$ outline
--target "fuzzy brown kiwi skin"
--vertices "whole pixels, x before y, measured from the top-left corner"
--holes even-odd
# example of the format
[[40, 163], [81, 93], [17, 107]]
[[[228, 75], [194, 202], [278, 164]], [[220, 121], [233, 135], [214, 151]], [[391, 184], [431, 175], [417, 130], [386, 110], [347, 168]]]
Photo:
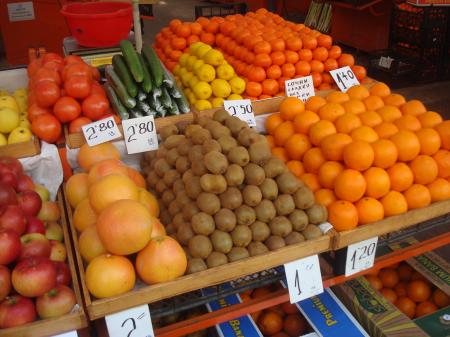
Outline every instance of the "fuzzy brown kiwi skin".
[[237, 146], [230, 149], [230, 150], [227, 155], [227, 157], [230, 163], [233, 163], [243, 167], [247, 165], [249, 163], [250, 159], [248, 152], [246, 148], [242, 146]]
[[232, 164], [230, 165], [229, 165], [225, 174], [225, 177], [227, 181], [228, 186], [238, 186], [242, 184], [245, 178], [245, 176], [244, 171], [242, 167], [236, 164]]
[[191, 256], [199, 258], [206, 259], [212, 251], [213, 248], [210, 240], [207, 236], [201, 235], [196, 235], [190, 239], [188, 245]]
[[256, 219], [256, 215], [254, 210], [253, 208], [246, 205], [241, 205], [241, 206], [237, 208], [234, 212], [236, 214], [237, 222], [238, 225], [243, 225], [248, 226], [252, 224]]
[[248, 163], [244, 168], [245, 179], [245, 183], [249, 185], [254, 185], [258, 186], [262, 184], [266, 178], [265, 174], [264, 169], [260, 167], [260, 166], [253, 163]]
[[262, 198], [262, 193], [260, 189], [256, 186], [252, 185], [247, 185], [242, 191], [243, 198], [245, 204], [251, 207], [253, 207], [257, 205], [261, 202]]
[[319, 237], [322, 236], [322, 233], [320, 229], [316, 225], [312, 225], [310, 224], [302, 231], [302, 235], [304, 236], [306, 240], [311, 240]]
[[259, 187], [262, 193], [263, 198], [266, 199], [271, 200], [275, 200], [278, 196], [278, 187], [275, 181], [276, 180], [274, 180], [270, 178], [266, 178], [263, 182]]
[[267, 224], [260, 221], [256, 221], [250, 225], [250, 229], [252, 230], [252, 235], [253, 241], [264, 241], [271, 235], [270, 228]]
[[279, 236], [272, 235], [267, 240], [266, 239], [264, 243], [271, 251], [279, 249], [285, 246], [286, 244], [283, 238]]
[[233, 247], [229, 253], [227, 255], [229, 262], [232, 262], [246, 258], [250, 256], [248, 250], [244, 247]]
[[211, 235], [210, 237], [215, 251], [217, 251], [226, 254], [230, 252], [233, 247], [233, 243], [231, 235], [229, 233], [219, 230], [215, 230]]
[[312, 224], [319, 224], [326, 221], [328, 217], [328, 213], [326, 208], [323, 205], [315, 204], [314, 205], [306, 210], [306, 214], [308, 215], [309, 221]]
[[214, 216], [214, 222], [217, 228], [218, 229], [225, 232], [231, 232], [235, 227], [237, 223], [237, 219], [235, 213], [229, 209], [225, 208], [223, 208], [217, 212]]
[[195, 234], [209, 235], [213, 233], [215, 229], [215, 225], [214, 220], [212, 216], [203, 212], [200, 212], [196, 214], [191, 218], [191, 225], [192, 229]]
[[222, 208], [227, 208], [231, 210], [232, 210], [236, 209], [242, 205], [243, 201], [242, 195], [240, 191], [237, 187], [228, 187], [228, 188], [224, 193], [220, 194], [220, 199]]
[[251, 242], [248, 246], [247, 248], [249, 252], [250, 256], [255, 256], [264, 254], [268, 252], [269, 250], [267, 246], [264, 243], [260, 242]]
[[215, 194], [203, 192], [201, 193], [200, 193], [196, 201], [197, 205], [198, 208], [202, 211], [208, 214], [213, 215], [219, 211], [221, 207], [220, 200]]
[[208, 268], [213, 268], [228, 263], [228, 259], [226, 255], [222, 253], [214, 251], [208, 256], [207, 261]]
[[287, 215], [293, 212], [295, 208], [295, 204], [293, 199], [291, 195], [287, 194], [280, 194], [274, 202], [274, 205], [277, 211], [277, 214], [281, 216]]
[[309, 220], [307, 214], [302, 210], [296, 209], [290, 214], [289, 215], [289, 219], [292, 224], [295, 231], [301, 231], [305, 229], [309, 223]]
[[227, 157], [220, 152], [215, 150], [206, 153], [203, 159], [204, 163], [204, 164], [210, 173], [214, 174], [224, 174], [226, 171], [228, 167], [228, 161]]
[[186, 273], [189, 274], [190, 274], [202, 271], [207, 269], [208, 268], [206, 264], [203, 259], [197, 258], [191, 258], [193, 259], [189, 259]]

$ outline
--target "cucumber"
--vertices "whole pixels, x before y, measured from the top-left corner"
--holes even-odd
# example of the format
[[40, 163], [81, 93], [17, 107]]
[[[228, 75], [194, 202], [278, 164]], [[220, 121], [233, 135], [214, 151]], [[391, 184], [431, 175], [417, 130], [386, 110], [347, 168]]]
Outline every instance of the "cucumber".
[[137, 104], [136, 108], [137, 108], [145, 114], [145, 115], [149, 115], [151, 110], [151, 109], [150, 105], [146, 102], [142, 101], [138, 101]]
[[128, 40], [122, 40], [120, 43], [120, 48], [127, 64], [133, 77], [136, 82], [141, 83], [144, 77], [143, 70], [142, 66], [139, 60], [138, 55], [132, 43]]
[[185, 97], [184, 96], [180, 98], [175, 98], [175, 100], [177, 103], [177, 105], [181, 113], [187, 113], [191, 110], [190, 109], [189, 105]]
[[129, 114], [127, 110], [118, 97], [113, 88], [110, 84], [106, 83], [105, 86], [105, 90], [109, 100], [112, 108], [115, 113], [119, 115], [122, 120], [125, 120], [129, 118]]
[[146, 67], [144, 59], [142, 55], [138, 53], [138, 58], [143, 70], [143, 80], [141, 84], [141, 88], [143, 89], [145, 93], [149, 93], [152, 89], [152, 81], [151, 76], [147, 67]]
[[133, 97], [129, 96], [127, 91], [124, 85], [115, 71], [114, 72], [113, 66], [109, 65], [108, 65], [105, 70], [105, 74], [108, 81], [113, 88], [117, 95], [120, 99], [123, 104], [128, 108], [134, 108], [136, 105], [136, 101]]
[[147, 101], [150, 106], [152, 110], [157, 111], [162, 107], [162, 105], [158, 98], [154, 95], [149, 95]]
[[155, 87], [152, 92], [152, 93], [151, 97], [152, 96], [156, 98], [160, 98], [162, 95], [162, 88]]
[[172, 76], [168, 71], [164, 65], [162, 65], [163, 69], [163, 85], [168, 89], [173, 88], [175, 83], [175, 79]]
[[137, 95], [137, 97], [136, 97], [138, 101], [144, 101], [146, 100], [148, 95], [143, 91], [140, 89], [139, 88]]
[[117, 54], [113, 56], [112, 61], [113, 66], [115, 71], [121, 80], [124, 84], [130, 96], [135, 97], [137, 97], [136, 96], [138, 92], [138, 88], [128, 68], [122, 55], [118, 54]]
[[132, 108], [131, 110], [130, 108], [130, 114], [131, 118], [136, 118], [145, 116], [143, 112], [136, 108]]
[[151, 73], [156, 86], [159, 87], [162, 85], [163, 79], [163, 70], [160, 61], [158, 57], [152, 48], [147, 45], [143, 45], [142, 51], [143, 55], [149, 66], [149, 69]]
[[178, 107], [177, 103], [173, 97], [172, 100], [172, 106], [169, 110], [169, 114], [172, 115], [179, 115], [180, 113], [180, 111]]
[[162, 93], [161, 100], [161, 104], [162, 102], [163, 106], [168, 108], [169, 109], [173, 108], [172, 107], [172, 103], [171, 98], [166, 88], [165, 87], [161, 87]]

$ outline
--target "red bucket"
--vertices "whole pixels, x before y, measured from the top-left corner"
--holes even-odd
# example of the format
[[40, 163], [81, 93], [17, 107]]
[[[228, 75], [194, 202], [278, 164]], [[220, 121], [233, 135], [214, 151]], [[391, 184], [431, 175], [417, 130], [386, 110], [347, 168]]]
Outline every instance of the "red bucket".
[[83, 3], [74, 3], [65, 5], [60, 12], [64, 15], [72, 35], [81, 46], [92, 47], [108, 47], [118, 45], [120, 40], [127, 39], [132, 26], [132, 8], [130, 3], [120, 2], [87, 2]]

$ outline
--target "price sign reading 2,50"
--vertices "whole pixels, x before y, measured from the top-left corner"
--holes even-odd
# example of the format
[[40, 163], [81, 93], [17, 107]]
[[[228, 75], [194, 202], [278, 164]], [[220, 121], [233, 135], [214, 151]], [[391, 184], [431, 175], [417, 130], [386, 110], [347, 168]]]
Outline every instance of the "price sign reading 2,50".
[[256, 123], [253, 111], [253, 107], [250, 100], [245, 99], [243, 100], [228, 100], [224, 101], [224, 109], [233, 116], [235, 116], [247, 123], [251, 127], [255, 127]]
[[110, 117], [82, 126], [82, 130], [86, 140], [89, 146], [97, 145], [120, 137], [121, 135], [116, 123], [112, 117]]
[[110, 337], [154, 337], [154, 333], [151, 321], [150, 311], [147, 305], [143, 305], [138, 307], [133, 308], [114, 314], [105, 316], [108, 332]]
[[131, 154], [149, 151], [158, 150], [158, 142], [155, 123], [153, 116], [144, 116], [146, 117], [135, 118], [121, 121], [123, 126], [125, 142], [128, 154]]
[[247, 114], [253, 113], [253, 108], [251, 104], [249, 105], [244, 105], [242, 104], [238, 106], [231, 105], [229, 108], [232, 112], [232, 116], [236, 116], [239, 110], [240, 115]]
[[154, 122], [150, 121], [146, 122], [142, 122], [138, 124], [137, 123], [129, 126], [127, 128], [128, 137], [127, 142], [131, 142], [137, 140], [136, 135], [136, 134], [143, 135], [146, 133], [150, 133], [154, 131]]

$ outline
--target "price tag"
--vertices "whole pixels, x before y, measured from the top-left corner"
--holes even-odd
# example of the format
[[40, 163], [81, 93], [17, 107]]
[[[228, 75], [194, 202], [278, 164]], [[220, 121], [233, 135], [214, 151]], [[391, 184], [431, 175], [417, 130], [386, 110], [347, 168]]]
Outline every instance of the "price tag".
[[286, 96], [290, 97], [291, 96], [296, 97], [300, 99], [304, 102], [310, 97], [315, 95], [314, 87], [313, 82], [312, 76], [305, 76], [307, 77], [296, 78], [289, 80], [285, 80], [285, 88]]
[[113, 117], [109, 117], [83, 126], [82, 125], [82, 129], [85, 139], [89, 146], [92, 146], [107, 142], [121, 137], [121, 134]]
[[394, 60], [393, 58], [381, 56], [379, 60], [379, 66], [384, 68], [389, 69], [391, 68], [392, 61]]
[[347, 247], [347, 253], [345, 271], [345, 276], [349, 276], [372, 267], [374, 262], [378, 238], [379, 237], [375, 237], [370, 239], [353, 244]]
[[256, 125], [255, 117], [253, 112], [253, 108], [250, 99], [244, 99], [242, 100], [230, 100], [224, 101], [224, 109], [232, 115], [237, 117], [248, 124], [251, 127], [255, 127]]
[[154, 337], [153, 327], [151, 321], [151, 317], [148, 305], [142, 305], [124, 311], [106, 316], [105, 318], [108, 331], [109, 337]]
[[122, 125], [123, 129], [125, 142], [128, 154], [131, 154], [149, 151], [158, 150], [158, 142], [155, 124], [153, 116], [145, 116], [143, 117], [135, 118], [122, 121]]
[[323, 292], [323, 286], [320, 268], [318, 255], [314, 255], [288, 263], [284, 265], [288, 288], [291, 303], [295, 303], [319, 294]]
[[344, 66], [346, 67], [339, 68], [335, 70], [330, 71], [330, 74], [342, 92], [346, 92], [350, 87], [360, 84], [358, 80], [353, 72], [349, 66]]
[[78, 337], [78, 335], [76, 331], [74, 331], [76, 330], [60, 334], [53, 336], [54, 337]]

